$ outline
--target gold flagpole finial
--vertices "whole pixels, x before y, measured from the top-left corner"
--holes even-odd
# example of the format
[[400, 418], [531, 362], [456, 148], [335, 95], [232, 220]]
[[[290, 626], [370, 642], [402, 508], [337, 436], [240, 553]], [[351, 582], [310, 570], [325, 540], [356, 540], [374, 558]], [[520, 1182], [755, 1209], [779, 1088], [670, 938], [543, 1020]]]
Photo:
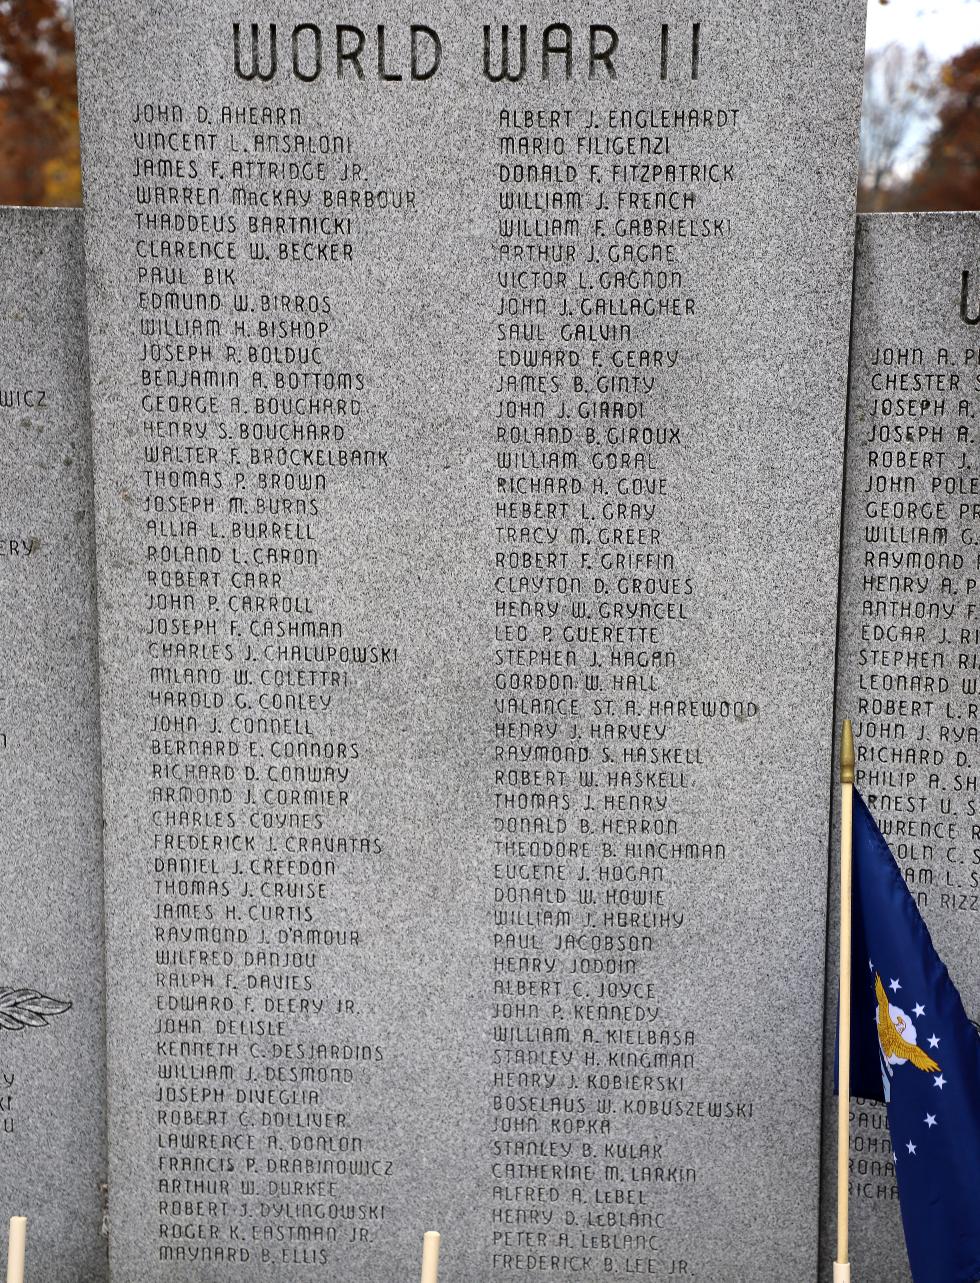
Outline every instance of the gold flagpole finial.
[[855, 780], [855, 751], [851, 723], [849, 719], [845, 719], [843, 723], [841, 743], [840, 762], [840, 783], [853, 784]]

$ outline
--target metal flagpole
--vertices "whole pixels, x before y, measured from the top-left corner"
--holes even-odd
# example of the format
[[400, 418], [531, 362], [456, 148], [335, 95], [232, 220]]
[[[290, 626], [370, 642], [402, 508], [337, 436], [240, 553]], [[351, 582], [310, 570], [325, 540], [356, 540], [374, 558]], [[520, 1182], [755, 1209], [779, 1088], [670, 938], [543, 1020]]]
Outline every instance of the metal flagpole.
[[840, 756], [841, 811], [839, 1008], [838, 1037], [838, 1122], [837, 1187], [837, 1251], [833, 1273], [834, 1283], [850, 1283], [850, 1269], [848, 1249], [848, 1206], [850, 1075], [851, 925], [851, 880], [853, 791], [855, 771], [855, 757], [851, 721], [845, 718], [843, 725]]

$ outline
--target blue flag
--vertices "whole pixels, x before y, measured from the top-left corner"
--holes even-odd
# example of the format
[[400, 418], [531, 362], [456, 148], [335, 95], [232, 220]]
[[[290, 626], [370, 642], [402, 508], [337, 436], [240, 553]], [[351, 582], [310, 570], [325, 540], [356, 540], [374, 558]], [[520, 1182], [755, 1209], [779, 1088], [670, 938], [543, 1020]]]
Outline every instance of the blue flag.
[[863, 800], [854, 790], [851, 1052], [851, 1095], [886, 1101], [907, 1247], [914, 1283], [976, 1283], [980, 1278], [980, 1036], [970, 1020], [888, 846]]

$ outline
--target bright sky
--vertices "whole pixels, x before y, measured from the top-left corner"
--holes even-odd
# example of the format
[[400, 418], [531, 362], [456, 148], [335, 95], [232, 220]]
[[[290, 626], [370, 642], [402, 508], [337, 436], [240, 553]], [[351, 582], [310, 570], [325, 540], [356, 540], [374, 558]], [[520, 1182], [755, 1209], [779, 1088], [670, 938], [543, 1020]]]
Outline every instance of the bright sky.
[[[969, 45], [980, 43], [980, 0], [889, 0], [885, 5], [879, 0], [868, 0], [866, 50], [873, 51], [894, 42], [913, 50], [924, 47], [936, 67]], [[933, 108], [911, 125], [899, 150], [896, 173], [906, 177], [914, 168], [936, 122]]]
[[980, 0], [889, 0], [885, 5], [879, 0], [868, 0], [866, 47], [875, 50], [895, 40], [913, 49], [923, 45], [934, 59], [945, 60], [968, 45], [980, 42]]

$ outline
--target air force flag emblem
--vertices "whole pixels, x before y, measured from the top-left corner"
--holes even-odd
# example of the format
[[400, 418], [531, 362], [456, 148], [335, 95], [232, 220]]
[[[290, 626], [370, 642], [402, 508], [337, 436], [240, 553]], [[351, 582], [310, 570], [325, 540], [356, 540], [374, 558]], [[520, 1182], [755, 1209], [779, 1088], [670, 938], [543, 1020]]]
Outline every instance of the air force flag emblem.
[[916, 1027], [906, 1012], [889, 1001], [880, 977], [875, 973], [875, 994], [877, 1002], [876, 1024], [881, 1055], [882, 1074], [885, 1102], [891, 1101], [891, 1079], [894, 1074], [894, 1067], [908, 1063], [925, 1072], [938, 1072], [940, 1068], [936, 1061], [917, 1045]]

